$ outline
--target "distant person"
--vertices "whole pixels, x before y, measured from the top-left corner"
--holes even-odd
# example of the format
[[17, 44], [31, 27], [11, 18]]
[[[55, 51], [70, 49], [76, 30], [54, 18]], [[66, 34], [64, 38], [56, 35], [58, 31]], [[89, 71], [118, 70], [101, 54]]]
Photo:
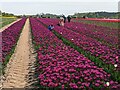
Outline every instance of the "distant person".
[[87, 16], [83, 16], [84, 20], [86, 17]]
[[69, 16], [67, 18], [69, 23], [71, 21], [71, 17]]
[[66, 18], [64, 14], [63, 16], [64, 20], [64, 24], [66, 22]]
[[60, 17], [60, 20], [58, 24], [60, 26], [64, 26], [64, 18], [62, 17]]
[[48, 28], [51, 32], [54, 28], [54, 26], [53, 25], [49, 25]]

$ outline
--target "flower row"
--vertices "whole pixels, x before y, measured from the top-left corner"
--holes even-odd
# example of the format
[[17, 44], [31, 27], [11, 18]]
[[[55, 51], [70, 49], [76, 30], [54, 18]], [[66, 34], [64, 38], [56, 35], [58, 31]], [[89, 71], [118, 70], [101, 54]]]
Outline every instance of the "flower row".
[[85, 18], [87, 19], [80, 18], [75, 19], [78, 20], [88, 20], [92, 21], [90, 20], [95, 21], [106, 22], [110, 22], [108, 23], [113, 22], [120, 22], [120, 19], [111, 19], [99, 18], [100, 19], [96, 18]]
[[[118, 43], [118, 29], [111, 29], [106, 27], [98, 26], [91, 24], [86, 24], [75, 22], [69, 22], [71, 23], [66, 22], [65, 25], [65, 27], [71, 30], [84, 35], [91, 37], [98, 40], [103, 41], [106, 43], [111, 44], [114, 46], [115, 44], [117, 47]], [[50, 19], [48, 20], [47, 18], [47, 21], [51, 22], [52, 21], [57, 24], [58, 23], [58, 19]]]
[[55, 23], [53, 19], [53, 21], [48, 19], [36, 19], [39, 20], [44, 23], [48, 25], [52, 23], [53, 24], [55, 28], [54, 29], [60, 34], [64, 37], [68, 39], [68, 40], [72, 42], [81, 48], [86, 51], [88, 51], [93, 55], [100, 58], [101, 59], [106, 63], [109, 64], [117, 64], [119, 68], [120, 63], [119, 58], [120, 54], [120, 50], [115, 48], [111, 48], [103, 44], [92, 38], [88, 37], [85, 35], [77, 33], [68, 29], [64, 27], [57, 26], [56, 23], [56, 21]]
[[96, 39], [98, 39], [102, 41], [109, 43], [107, 44], [118, 45], [118, 30], [116, 29], [110, 29], [105, 27], [97, 26], [91, 24], [87, 25], [89, 24], [85, 24], [74, 22], [70, 22], [72, 23], [67, 23], [65, 24], [67, 28], [73, 29], [72, 30], [77, 32], [81, 34], [81, 33], [90, 37], [92, 37]]
[[4, 61], [6, 56], [9, 55], [12, 49], [16, 44], [17, 42], [17, 38], [18, 40], [21, 31], [25, 23], [26, 19], [27, 18], [22, 18], [21, 20], [13, 24], [5, 30], [2, 32], [1, 31], [2, 34], [2, 38], [1, 36], [2, 40], [2, 61]]
[[39, 71], [39, 77], [40, 85], [42, 85], [44, 87], [57, 87], [66, 88], [64, 87], [71, 88], [92, 88], [99, 87], [97, 88], [104, 87], [102, 88], [108, 87], [113, 88], [117, 88], [117, 82], [112, 81], [110, 78], [110, 74], [107, 74], [102, 68], [98, 68], [94, 63], [83, 55], [79, 53], [79, 52], [68, 46], [67, 46], [60, 40], [50, 31], [34, 18], [30, 18], [31, 28], [32, 29], [33, 41], [35, 41], [36, 44], [34, 45], [39, 46], [40, 44], [40, 48], [37, 50], [39, 65], [38, 73]]

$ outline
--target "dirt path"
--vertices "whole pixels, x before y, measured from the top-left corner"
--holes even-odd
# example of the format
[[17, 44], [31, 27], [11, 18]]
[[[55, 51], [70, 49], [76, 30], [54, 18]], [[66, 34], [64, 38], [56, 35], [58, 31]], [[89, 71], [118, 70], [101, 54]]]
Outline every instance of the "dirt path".
[[3, 88], [23, 88], [29, 86], [34, 82], [33, 75], [35, 71], [35, 67], [34, 65], [36, 60], [35, 59], [36, 56], [33, 54], [34, 50], [32, 47], [33, 47], [32, 44], [30, 31], [29, 24], [29, 19], [27, 19], [27, 20], [24, 27], [18, 42], [14, 53], [11, 58], [8, 64], [7, 63], [7, 67], [5, 71], [5, 81], [3, 83]]
[[0, 29], [0, 32], [4, 31], [4, 30], [16, 22], [22, 19], [17, 19], [17, 20], [5, 26]]

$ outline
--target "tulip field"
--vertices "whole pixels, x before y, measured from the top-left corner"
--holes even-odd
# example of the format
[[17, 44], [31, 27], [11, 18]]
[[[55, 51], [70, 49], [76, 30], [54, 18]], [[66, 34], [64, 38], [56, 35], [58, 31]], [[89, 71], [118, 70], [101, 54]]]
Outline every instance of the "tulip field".
[[[114, 79], [116, 84], [110, 84], [111, 86], [109, 87], [117, 88], [117, 85], [120, 79], [119, 74], [120, 76], [120, 66], [119, 68], [120, 63], [118, 59], [118, 56], [120, 56], [119, 52], [120, 52], [118, 48], [117, 47], [118, 40], [117, 39], [117, 33], [111, 30], [112, 31], [106, 31], [97, 27], [96, 31], [98, 31], [97, 33], [99, 34], [100, 30], [104, 31], [103, 35], [103, 31], [101, 34], [97, 36], [97, 34], [92, 31], [93, 26], [89, 27], [90, 26], [85, 26], [82, 24], [76, 23], [70, 22], [72, 23], [67, 23], [66, 22], [65, 27], [61, 27], [57, 26], [58, 19], [35, 19], [31, 18], [30, 20], [31, 24], [31, 27], [33, 35], [33, 40], [38, 50], [37, 51], [38, 55], [39, 69], [38, 69], [40, 76], [39, 74], [40, 85], [46, 87], [61, 87], [66, 88], [64, 87], [77, 88], [90, 88], [103, 87], [107, 87], [106, 83], [111, 82], [113, 83], [112, 78]], [[55, 31], [60, 35], [56, 35], [59, 37], [59, 36], [63, 39], [58, 39], [55, 35], [54, 30], [53, 32], [48, 31], [43, 25], [49, 26], [48, 25], [52, 24], [55, 26]], [[110, 35], [106, 34], [110, 32], [110, 33], [113, 33], [114, 40], [115, 42], [110, 42]], [[70, 43], [72, 43], [76, 46], [71, 46], [71, 44], [68, 45], [70, 46], [63, 44], [67, 42], [68, 39]], [[100, 35], [104, 40], [99, 41], [94, 38], [99, 38]], [[78, 49], [74, 49], [70, 47], [75, 47], [78, 46]], [[89, 54], [87, 57], [87, 52], [91, 54], [91, 59]], [[108, 76], [103, 73], [102, 71], [107, 72], [105, 73], [109, 75]], [[82, 48], [81, 52], [80, 54], [79, 48]], [[113, 47], [110, 47], [108, 44], [111, 44]], [[116, 42], [116, 46], [113, 46], [112, 44], [115, 44]], [[105, 34], [109, 36], [105, 37], [104, 35]], [[89, 37], [95, 35], [96, 37]], [[111, 77], [107, 80], [104, 80], [108, 78], [109, 77]], [[83, 51], [85, 55], [83, 55], [82, 51]], [[104, 41], [109, 43], [104, 43]], [[91, 35], [89, 36], [87, 34]], [[89, 30], [88, 32], [86, 31]]]
[[20, 35], [22, 29], [25, 23], [26, 19], [24, 18], [19, 21], [15, 23], [2, 32], [2, 62], [4, 62], [5, 66], [8, 61], [12, 53], [14, 52], [15, 46], [17, 42]]
[[[59, 21], [59, 19], [46, 18], [34, 18], [30, 17], [29, 19], [30, 25], [30, 31], [32, 38], [32, 43], [34, 46], [35, 52], [37, 53], [36, 60], [36, 64], [37, 68], [36, 72], [38, 83], [36, 86], [40, 88], [53, 88], [57, 89], [62, 88], [78, 88], [81, 90], [96, 90], [117, 89], [119, 90], [120, 86], [120, 63], [119, 58], [120, 54], [119, 43], [118, 29], [114, 28], [106, 27], [102, 25], [96, 25], [92, 23], [90, 24], [85, 23], [76, 21], [66, 22], [64, 27], [60, 26], [57, 25]], [[14, 52], [14, 50], [23, 28], [26, 21], [26, 18], [22, 18], [21, 20], [15, 23], [2, 32], [2, 45], [2, 61], [5, 66], [8, 63], [11, 56]], [[52, 25], [51, 24], [55, 27], [52, 31], [48, 30], [48, 25]], [[109, 23], [111, 22], [106, 22]]]
[[84, 18], [81, 18], [77, 19], [72, 19], [72, 21], [77, 22], [81, 22], [87, 24], [93, 24], [99, 26], [107, 27], [111, 28], [118, 29], [118, 26], [120, 22], [120, 19], [100, 19], [90, 18], [82, 19]]

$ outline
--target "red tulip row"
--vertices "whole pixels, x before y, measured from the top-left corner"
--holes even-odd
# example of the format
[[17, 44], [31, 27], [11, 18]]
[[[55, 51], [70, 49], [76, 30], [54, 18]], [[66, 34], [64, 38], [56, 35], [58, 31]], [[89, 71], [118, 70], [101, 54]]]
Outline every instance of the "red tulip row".
[[120, 19], [108, 19], [100, 18], [102, 19], [98, 18], [88, 18], [84, 19], [82, 18], [78, 18], [75, 20], [90, 20], [94, 21], [107, 22], [120, 22]]
[[[71, 23], [66, 22], [65, 25], [65, 27], [73, 31], [87, 36], [97, 40], [103, 43], [104, 44], [108, 43], [107, 44], [107, 45], [118, 46], [118, 29], [111, 29], [106, 27], [98, 26], [91, 24], [86, 24], [75, 22], [69, 22]], [[46, 19], [47, 21], [52, 22], [54, 21], [55, 26], [59, 21], [58, 19]]]
[[33, 38], [34, 43], [35, 41], [35, 47], [39, 47], [37, 50], [38, 57], [39, 67], [38, 71], [39, 75], [40, 86], [45, 87], [51, 87], [70, 88], [85, 88], [89, 89], [96, 88], [107, 88], [105, 87], [113, 88], [117, 88], [117, 82], [112, 81], [110, 77], [110, 74], [107, 74], [102, 68], [98, 68], [94, 63], [83, 55], [78, 52], [72, 48], [68, 46], [67, 46], [60, 40], [50, 31], [44, 26], [34, 18], [30, 18], [31, 27]]
[[72, 31], [79, 32], [77, 33], [83, 34], [89, 37], [91, 37], [103, 43], [104, 44], [114, 46], [118, 46], [118, 29], [110, 29], [105, 27], [97, 26], [91, 24], [87, 25], [89, 24], [85, 24], [74, 22], [70, 22], [72, 23], [66, 23], [65, 26], [66, 27], [70, 29], [72, 29]]
[[1, 31], [2, 36], [1, 34], [2, 42], [2, 59], [3, 63], [4, 61], [7, 56], [7, 55], [11, 54], [11, 51], [16, 44], [18, 39], [20, 35], [20, 33], [25, 23], [26, 19], [27, 18], [24, 18], [19, 21], [15, 23], [2, 32]]
[[36, 19], [38, 20], [46, 24], [46, 25], [50, 25], [51, 24], [55, 25], [55, 30], [64, 37], [78, 46], [86, 51], [88, 51], [93, 55], [100, 58], [101, 59], [106, 63], [109, 64], [117, 64], [120, 69], [120, 61], [118, 60], [120, 55], [120, 50], [115, 48], [111, 48], [103, 44], [92, 38], [88, 37], [85, 35], [78, 33], [72, 31], [64, 27], [57, 26], [56, 23], [56, 21], [55, 23], [53, 19], [53, 21], [48, 19]]

